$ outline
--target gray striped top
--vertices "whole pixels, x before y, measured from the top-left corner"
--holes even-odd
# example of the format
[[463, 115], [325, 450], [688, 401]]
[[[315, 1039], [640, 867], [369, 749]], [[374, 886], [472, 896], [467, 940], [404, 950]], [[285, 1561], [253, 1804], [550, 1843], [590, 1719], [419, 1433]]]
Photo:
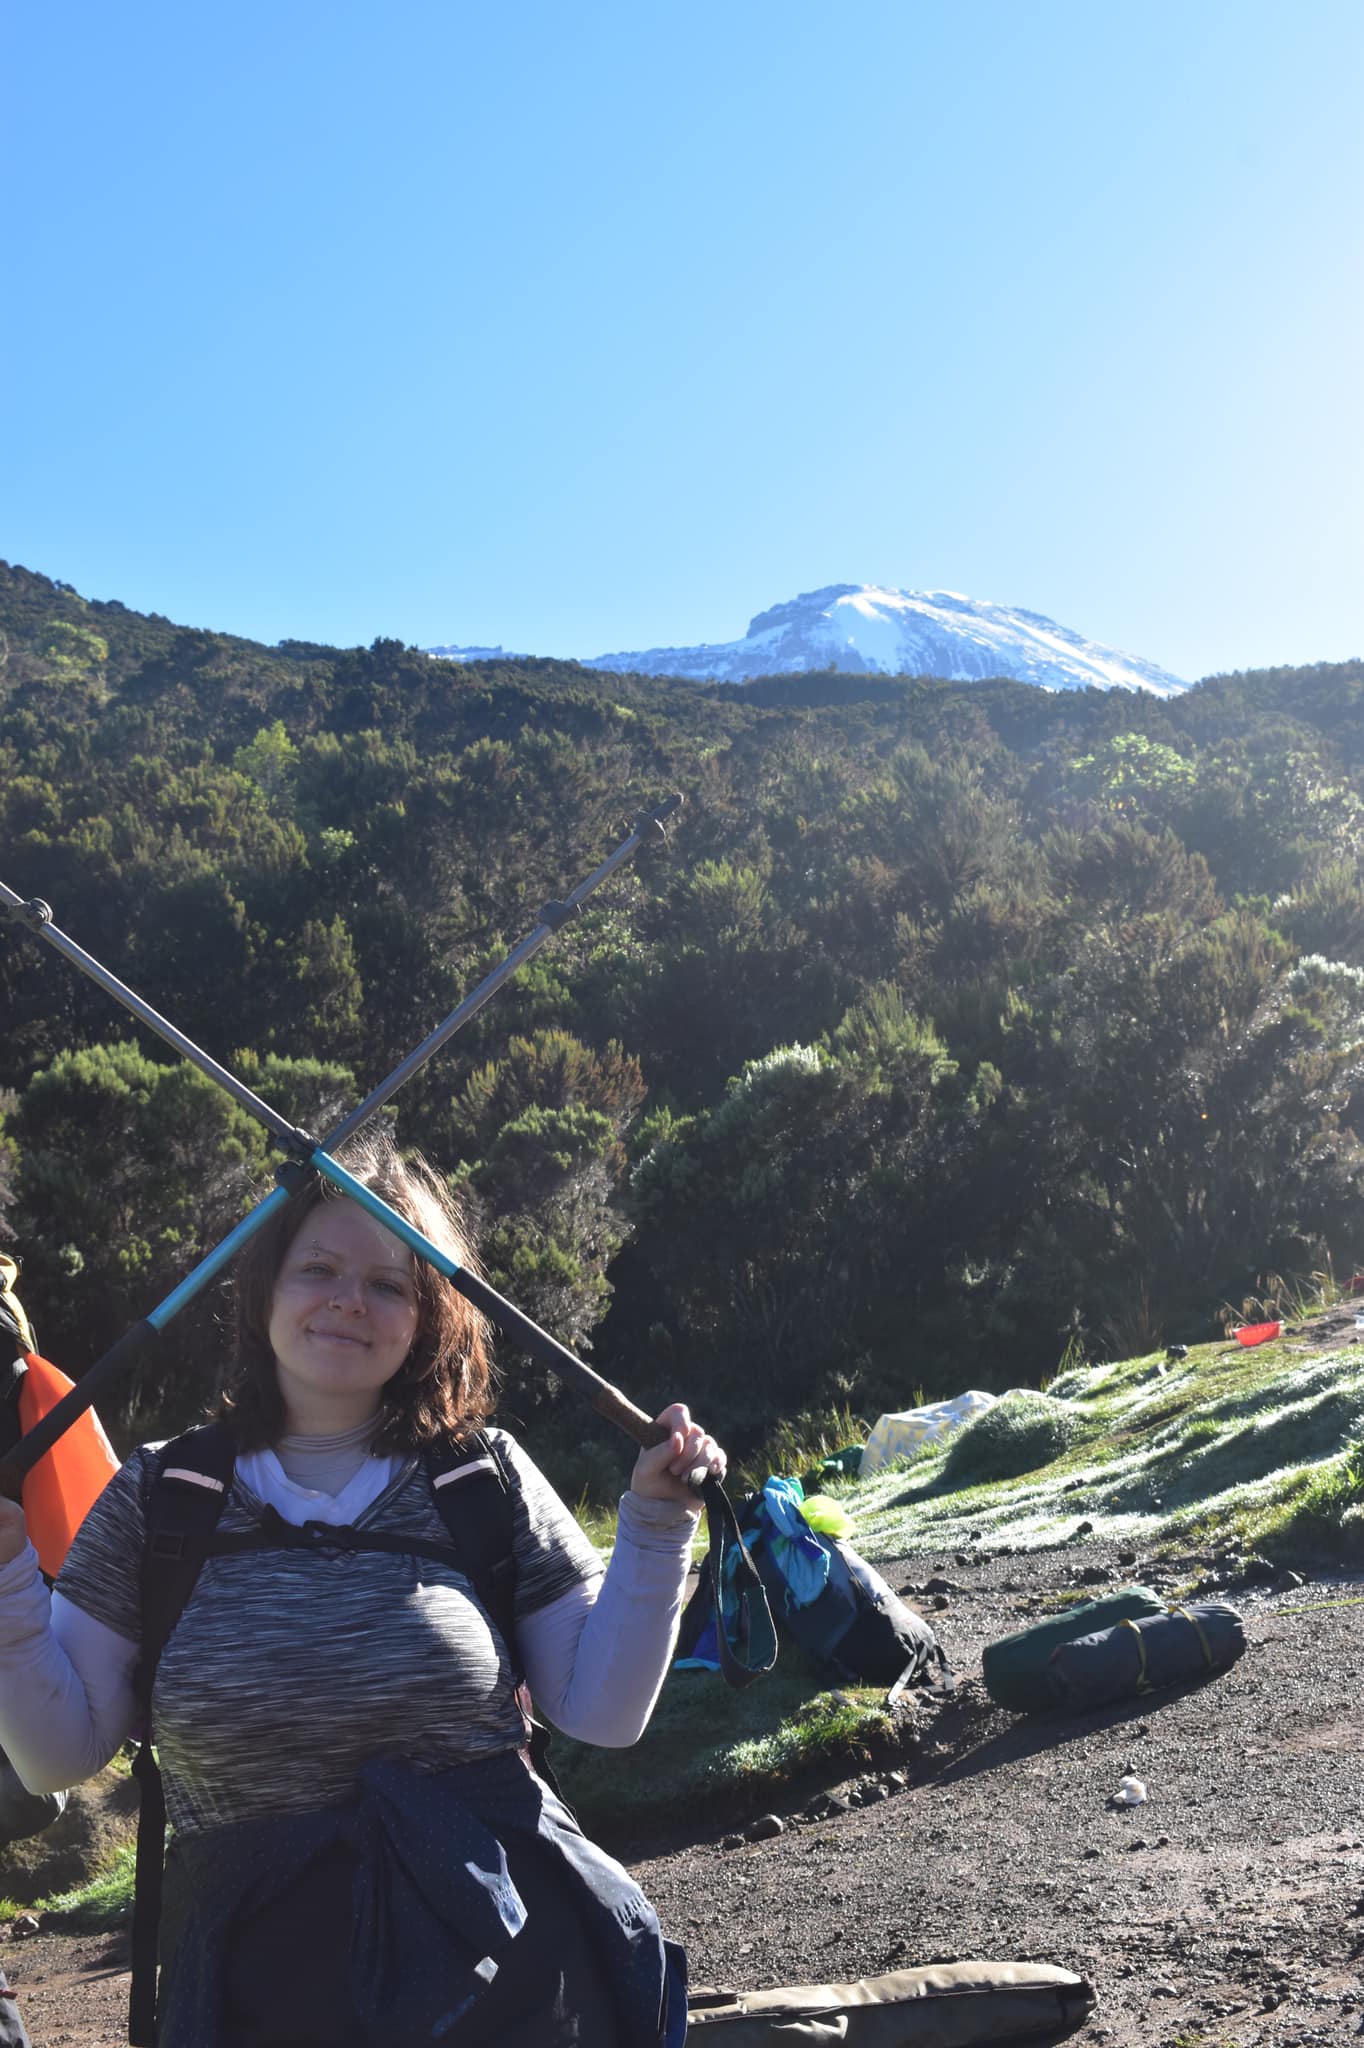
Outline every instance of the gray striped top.
[[[161, 1658], [153, 1699], [155, 1733], [171, 1824], [186, 1831], [344, 1801], [362, 1761], [388, 1755], [432, 1771], [520, 1746], [524, 1738], [506, 1651], [461, 1573], [429, 1559], [375, 1552], [321, 1554], [270, 1549], [206, 1561], [189, 1604]], [[90, 1511], [73, 1544], [57, 1588], [69, 1601], [131, 1641], [140, 1634], [139, 1576], [145, 1526], [144, 1491], [154, 1452], [135, 1452]], [[517, 1618], [534, 1613], [601, 1574], [601, 1562], [571, 1515], [514, 1439], [495, 1433], [512, 1482]], [[356, 1525], [449, 1544], [424, 1473], [414, 1459], [358, 1518]], [[223, 1531], [252, 1527], [263, 1505], [237, 1478], [219, 1524]]]

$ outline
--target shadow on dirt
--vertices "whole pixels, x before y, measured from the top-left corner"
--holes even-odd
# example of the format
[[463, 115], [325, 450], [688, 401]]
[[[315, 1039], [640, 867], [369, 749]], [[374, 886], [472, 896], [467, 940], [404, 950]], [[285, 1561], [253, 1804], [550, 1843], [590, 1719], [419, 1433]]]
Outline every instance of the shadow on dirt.
[[940, 1786], [979, 1776], [1014, 1762], [1025, 1760], [1128, 1722], [1150, 1720], [1165, 1707], [1216, 1684], [1225, 1674], [1217, 1671], [1155, 1693], [1127, 1697], [1108, 1706], [1069, 1716], [1061, 1711], [1012, 1719], [1002, 1729], [997, 1724], [1006, 1711], [992, 1704], [962, 1698], [942, 1709], [933, 1730], [933, 1748], [951, 1747], [958, 1752], [938, 1769], [926, 1769], [922, 1779]]

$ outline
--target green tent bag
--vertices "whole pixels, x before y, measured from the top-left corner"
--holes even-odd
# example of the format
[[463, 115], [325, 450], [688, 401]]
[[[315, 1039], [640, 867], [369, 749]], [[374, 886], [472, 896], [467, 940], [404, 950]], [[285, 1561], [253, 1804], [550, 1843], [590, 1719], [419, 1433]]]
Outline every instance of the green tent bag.
[[977, 2048], [977, 2044], [1056, 2042], [1083, 2024], [1095, 2009], [1095, 1993], [1087, 1980], [1066, 1969], [1038, 1963], [965, 1961], [903, 1970], [843, 1985], [791, 1987], [753, 1993], [693, 1991], [689, 2000], [687, 2048], [798, 2048], [798, 2044], [844, 2043], [849, 2048]]
[[985, 1687], [995, 1702], [1017, 1713], [1042, 1712], [1058, 1704], [1047, 1671], [1054, 1651], [1061, 1645], [1127, 1621], [1165, 1613], [1165, 1602], [1147, 1587], [1131, 1587], [1098, 1600], [1086, 1602], [987, 1645], [981, 1657]]

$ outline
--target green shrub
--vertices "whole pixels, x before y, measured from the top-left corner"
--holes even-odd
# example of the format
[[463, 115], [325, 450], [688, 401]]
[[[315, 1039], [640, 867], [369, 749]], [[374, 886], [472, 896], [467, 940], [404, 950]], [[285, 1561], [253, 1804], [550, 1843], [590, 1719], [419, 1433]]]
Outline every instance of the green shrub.
[[952, 1436], [944, 1463], [941, 1485], [947, 1491], [994, 1480], [1013, 1478], [1050, 1463], [1067, 1449], [1077, 1435], [1080, 1419], [1069, 1405], [1048, 1395], [1027, 1390], [1016, 1390], [1003, 1397]]

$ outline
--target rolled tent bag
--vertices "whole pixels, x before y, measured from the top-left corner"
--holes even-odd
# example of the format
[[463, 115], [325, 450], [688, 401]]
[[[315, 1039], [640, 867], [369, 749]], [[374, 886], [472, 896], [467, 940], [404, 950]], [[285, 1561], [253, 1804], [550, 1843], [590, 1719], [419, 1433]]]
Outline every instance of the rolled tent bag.
[[711, 1992], [695, 1989], [689, 1994], [687, 2048], [782, 2048], [782, 2044], [843, 2043], [848, 2048], [977, 2048], [977, 2044], [1052, 2042], [1082, 2026], [1095, 2009], [1095, 1992], [1087, 1979], [1057, 1966], [1027, 1962], [964, 1961], [903, 1970], [846, 1984], [790, 1987], [758, 1992]]
[[981, 1658], [986, 1689], [995, 1702], [1017, 1713], [1043, 1712], [1058, 1704], [1049, 1675], [1053, 1652], [1063, 1643], [1104, 1630], [1125, 1620], [1164, 1614], [1164, 1602], [1150, 1589], [1138, 1586], [1068, 1608], [1061, 1613], [987, 1645]]
[[1192, 1681], [1230, 1667], [1246, 1648], [1242, 1617], [1226, 1603], [1204, 1602], [1184, 1605], [1156, 1616], [1123, 1621], [1112, 1627], [1056, 1646], [1049, 1668], [1054, 1704], [1074, 1712]]

